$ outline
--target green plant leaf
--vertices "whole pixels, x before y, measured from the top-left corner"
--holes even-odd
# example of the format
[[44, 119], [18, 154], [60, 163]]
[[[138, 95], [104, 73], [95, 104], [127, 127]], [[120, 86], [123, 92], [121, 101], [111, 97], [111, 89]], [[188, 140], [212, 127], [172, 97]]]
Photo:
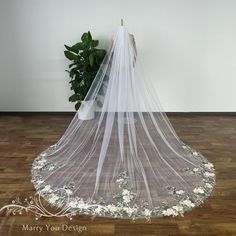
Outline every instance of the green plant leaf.
[[90, 31], [88, 31], [88, 35], [90, 40], [92, 40], [92, 37]]
[[72, 46], [73, 50], [75, 50], [78, 54], [79, 51], [85, 49], [86, 48], [86, 44], [82, 42], [78, 42], [80, 43], [76, 43], [76, 44]]
[[69, 73], [70, 76], [73, 80], [74, 76], [75, 76], [80, 72], [77, 71], [72, 69]]
[[88, 50], [84, 50], [83, 53], [82, 51], [80, 55], [85, 58], [87, 58], [90, 54], [91, 52]]
[[89, 62], [90, 66], [93, 66], [94, 64], [94, 56], [92, 52], [89, 56]]
[[77, 60], [78, 59], [77, 55], [76, 55], [73, 53], [69, 51], [64, 51], [64, 53], [67, 59], [68, 58], [70, 60]]
[[76, 65], [76, 63], [73, 63], [69, 65], [69, 69], [70, 68]]
[[77, 54], [78, 53], [77, 50], [74, 49], [72, 45], [72, 47], [65, 45], [64, 45], [67, 50]]
[[94, 47], [98, 46], [99, 42], [98, 40], [92, 40], [91, 42], [91, 46]]
[[70, 96], [69, 99], [70, 102], [76, 102], [78, 100], [78, 96], [75, 94], [74, 94]]
[[68, 51], [72, 51], [72, 47], [68, 46], [69, 45], [64, 45], [65, 47]]
[[78, 110], [81, 104], [81, 102], [79, 100], [75, 105], [75, 109]]
[[102, 49], [97, 49], [96, 51], [96, 55], [101, 59], [103, 59], [106, 53], [106, 51]]
[[87, 43], [92, 39], [92, 37], [89, 31], [87, 32], [89, 33], [84, 33], [81, 38], [82, 42]]

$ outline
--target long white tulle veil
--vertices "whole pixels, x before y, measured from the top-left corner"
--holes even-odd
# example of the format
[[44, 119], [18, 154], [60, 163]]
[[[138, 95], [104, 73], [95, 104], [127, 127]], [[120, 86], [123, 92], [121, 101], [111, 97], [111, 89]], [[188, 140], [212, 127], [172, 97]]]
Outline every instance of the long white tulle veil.
[[197, 151], [182, 142], [177, 135], [160, 105], [155, 91], [150, 83], [141, 73], [134, 38], [122, 25], [114, 35], [111, 46], [82, 105], [59, 141], [40, 154], [34, 161], [32, 167], [32, 181], [38, 193], [53, 206], [61, 208], [68, 207], [75, 214], [87, 214], [93, 216], [101, 216], [119, 218], [128, 218], [132, 219], [168, 216], [177, 216], [201, 204], [212, 192], [215, 182], [215, 174], [213, 165]]

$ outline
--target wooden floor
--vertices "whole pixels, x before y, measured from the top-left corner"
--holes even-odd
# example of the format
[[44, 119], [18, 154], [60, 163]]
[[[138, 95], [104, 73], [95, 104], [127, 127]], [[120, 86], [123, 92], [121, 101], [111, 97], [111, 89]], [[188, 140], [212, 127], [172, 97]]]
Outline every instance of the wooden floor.
[[[135, 224], [128, 220], [123, 220], [103, 218], [96, 218], [93, 220], [86, 216], [76, 216], [71, 221], [66, 218], [46, 218], [36, 221], [33, 215], [29, 213], [25, 213], [15, 216], [6, 216], [5, 212], [1, 213], [0, 236], [43, 235], [99, 235], [106, 236], [110, 235], [123, 236], [150, 236], [159, 235], [163, 236], [170, 235], [218, 235], [222, 236], [231, 235], [236, 235], [236, 120], [236, 116], [230, 115], [199, 115], [187, 114], [185, 115], [171, 115], [170, 119], [179, 136], [185, 143], [190, 145], [197, 149], [208, 158], [208, 160], [214, 164], [216, 169], [216, 186], [212, 196], [200, 207], [194, 209], [190, 212], [186, 213], [184, 217], [171, 218], [171, 217], [153, 219], [151, 224], [145, 223], [145, 220], [138, 220]], [[32, 162], [36, 156], [50, 145], [55, 143], [60, 137], [70, 122], [73, 115], [69, 114], [30, 114], [26, 115], [20, 114], [5, 114], [0, 116], [0, 207], [9, 203], [18, 196], [23, 200], [27, 197], [34, 195], [35, 191], [30, 181], [31, 180], [30, 171]], [[44, 231], [40, 233], [36, 228], [32, 231], [27, 230], [23, 230], [23, 225], [36, 226], [42, 226]], [[54, 228], [47, 231], [46, 225], [52, 225]], [[76, 231], [76, 226], [81, 228], [82, 232], [80, 233]], [[72, 230], [66, 229], [67, 226], [75, 226]], [[63, 224], [65, 228], [64, 232], [61, 227]]]

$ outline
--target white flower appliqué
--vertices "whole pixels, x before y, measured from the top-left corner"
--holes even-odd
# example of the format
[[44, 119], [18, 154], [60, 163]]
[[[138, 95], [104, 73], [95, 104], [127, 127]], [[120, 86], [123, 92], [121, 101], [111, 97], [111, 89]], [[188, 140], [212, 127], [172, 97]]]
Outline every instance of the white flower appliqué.
[[149, 209], [145, 209], [144, 212], [145, 217], [146, 216], [150, 216], [151, 215], [151, 211]]
[[164, 216], [177, 216], [178, 214], [176, 211], [171, 208], [169, 208], [167, 209], [162, 212]]
[[216, 175], [214, 173], [206, 172], [204, 174], [205, 177], [214, 177]]
[[207, 183], [205, 185], [206, 188], [212, 189], [213, 187], [211, 184]]
[[211, 163], [206, 163], [208, 164], [204, 164], [204, 166], [205, 168], [210, 170], [211, 169], [213, 168], [213, 164]]
[[177, 196], [178, 195], [181, 195], [185, 193], [183, 190], [180, 190], [176, 191]]
[[194, 188], [193, 192], [197, 194], [204, 194], [204, 189], [200, 187], [196, 188]]
[[180, 204], [183, 205], [188, 206], [186, 207], [192, 208], [196, 205], [193, 203], [188, 199], [185, 200], [181, 201]]

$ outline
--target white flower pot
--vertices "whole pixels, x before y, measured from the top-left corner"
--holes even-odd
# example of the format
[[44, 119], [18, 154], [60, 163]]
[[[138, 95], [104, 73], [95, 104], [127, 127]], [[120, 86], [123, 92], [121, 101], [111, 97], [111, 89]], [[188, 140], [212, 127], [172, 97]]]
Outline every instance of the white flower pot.
[[94, 100], [90, 100], [88, 101], [82, 101], [81, 104], [80, 109], [79, 107], [78, 113], [79, 119], [84, 120], [89, 120], [94, 118], [95, 109], [95, 105]]

